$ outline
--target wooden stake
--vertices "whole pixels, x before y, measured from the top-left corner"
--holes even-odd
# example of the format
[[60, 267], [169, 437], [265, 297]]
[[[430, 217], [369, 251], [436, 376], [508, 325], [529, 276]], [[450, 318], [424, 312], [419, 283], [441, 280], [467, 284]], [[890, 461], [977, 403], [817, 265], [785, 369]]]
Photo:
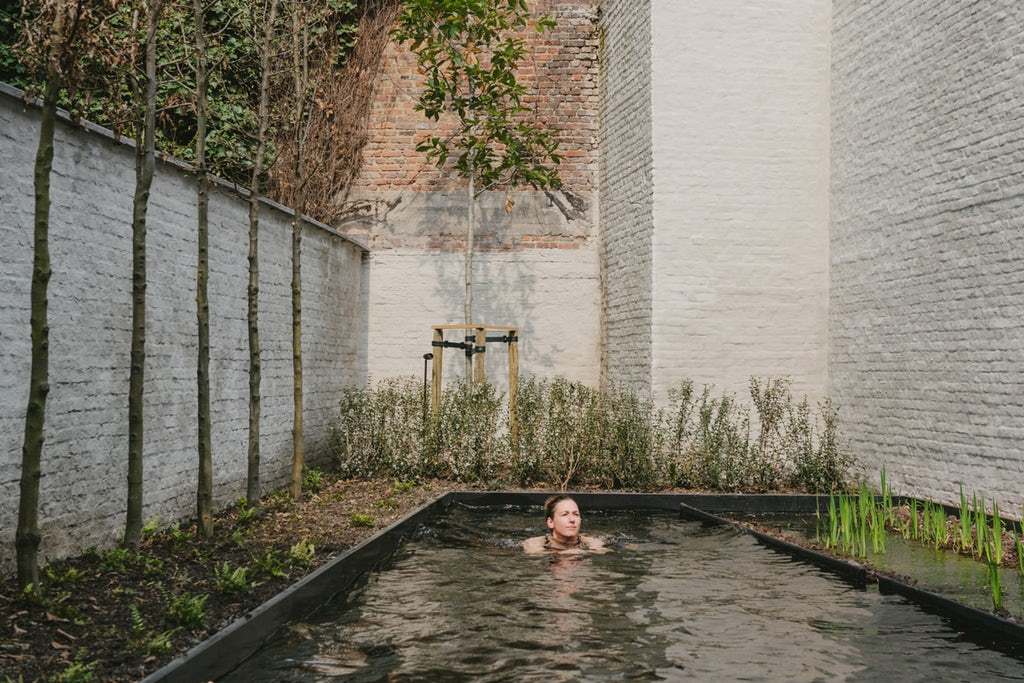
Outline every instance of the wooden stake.
[[[474, 348], [473, 363], [473, 383], [483, 383], [485, 380], [485, 368], [486, 354], [478, 351]], [[485, 349], [487, 341], [486, 338], [486, 328], [482, 327], [476, 327], [475, 346], [479, 349]]]
[[517, 330], [511, 329], [507, 333], [511, 339], [508, 343], [508, 400], [510, 436], [513, 444], [518, 444], [518, 416], [517, 411], [519, 362], [517, 340]]
[[[435, 418], [440, 411], [443, 362], [444, 350], [443, 346], [435, 346], [433, 349], [432, 372], [432, 379], [431, 402], [432, 414]], [[444, 331], [436, 328], [433, 333], [433, 341], [443, 343], [444, 339]]]

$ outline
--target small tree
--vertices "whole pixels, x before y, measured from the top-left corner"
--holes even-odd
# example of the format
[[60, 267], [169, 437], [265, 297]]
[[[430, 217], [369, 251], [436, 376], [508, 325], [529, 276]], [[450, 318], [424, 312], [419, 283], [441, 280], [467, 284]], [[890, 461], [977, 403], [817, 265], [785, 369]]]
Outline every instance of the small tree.
[[[141, 538], [143, 498], [144, 389], [147, 273], [146, 268], [146, 217], [155, 164], [157, 61], [157, 30], [163, 0], [141, 0], [133, 10], [132, 30], [129, 34], [131, 58], [126, 66], [131, 99], [132, 120], [135, 142], [136, 185], [133, 200], [132, 227], [132, 326], [129, 392], [128, 486], [126, 522], [124, 540], [125, 545], [136, 545]], [[138, 74], [138, 49], [140, 42], [144, 48], [143, 75]], [[135, 30], [141, 20], [145, 22], [144, 34], [140, 41]]]
[[85, 65], [93, 61], [97, 50], [99, 29], [107, 9], [104, 3], [84, 0], [37, 0], [23, 3], [18, 51], [20, 62], [42, 88], [42, 111], [34, 170], [33, 266], [30, 298], [31, 362], [22, 452], [18, 522], [16, 533], [17, 575], [20, 587], [38, 582], [38, 550], [41, 540], [38, 522], [39, 492], [48, 385], [49, 349], [48, 302], [48, 285], [51, 274], [49, 251], [50, 181], [54, 155], [54, 138], [58, 102], [62, 95], [67, 103], [74, 103], [80, 85], [85, 78]]
[[350, 9], [348, 2], [336, 0], [294, 0], [289, 5], [290, 19], [291, 95], [287, 129], [290, 139], [290, 156], [291, 176], [287, 194], [294, 212], [291, 223], [292, 235], [292, 275], [291, 280], [293, 376], [293, 445], [290, 492], [293, 499], [299, 500], [301, 496], [304, 460], [302, 332], [302, 297], [301, 274], [302, 224], [306, 210], [308, 182], [319, 169], [318, 164], [308, 159], [307, 152], [312, 114], [318, 103], [324, 82], [334, 76], [340, 55], [348, 49], [341, 38], [347, 25], [343, 18]]
[[260, 58], [260, 74], [259, 99], [257, 115], [257, 141], [256, 152], [253, 158], [249, 191], [249, 249], [248, 253], [249, 275], [247, 292], [248, 304], [247, 312], [249, 351], [249, 408], [248, 461], [246, 496], [249, 503], [254, 504], [260, 498], [260, 473], [261, 359], [258, 317], [259, 283], [259, 205], [261, 193], [261, 183], [266, 170], [266, 154], [271, 113], [269, 97], [270, 93], [271, 74], [279, 0], [269, 0], [269, 5], [254, 25], [263, 29], [259, 44]]
[[[515, 78], [519, 63], [527, 52], [522, 33], [530, 23], [526, 0], [406, 0], [393, 36], [415, 53], [426, 82], [415, 107], [433, 121], [454, 120], [454, 129], [448, 135], [433, 135], [415, 147], [441, 168], [454, 156], [454, 170], [467, 181], [467, 241], [465, 267], [465, 323], [473, 322], [472, 278], [473, 274], [473, 242], [476, 219], [475, 203], [482, 193], [495, 188], [525, 185], [543, 189], [559, 187], [557, 142], [549, 132], [531, 122], [523, 98], [527, 89]], [[535, 23], [536, 31], [542, 32], [556, 25], [550, 17], [542, 16]]]
[[196, 80], [196, 115], [197, 127], [195, 149], [195, 166], [198, 179], [197, 206], [197, 279], [196, 302], [198, 333], [197, 383], [197, 414], [198, 418], [197, 441], [198, 461], [197, 516], [201, 533], [210, 537], [213, 532], [213, 507], [212, 490], [213, 484], [209, 368], [209, 306], [207, 288], [209, 270], [208, 253], [209, 225], [208, 221], [209, 191], [209, 178], [206, 163], [206, 141], [208, 110], [207, 89], [208, 57], [205, 30], [205, 13], [202, 0], [193, 0]]

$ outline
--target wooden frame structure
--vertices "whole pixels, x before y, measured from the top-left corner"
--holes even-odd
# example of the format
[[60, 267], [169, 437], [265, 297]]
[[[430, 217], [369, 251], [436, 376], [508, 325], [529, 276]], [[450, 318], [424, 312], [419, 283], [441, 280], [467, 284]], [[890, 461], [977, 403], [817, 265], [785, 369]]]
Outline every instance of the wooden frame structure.
[[[510, 429], [514, 438], [518, 428], [517, 410], [518, 376], [519, 372], [517, 327], [508, 325], [491, 325], [475, 323], [445, 324], [433, 326], [432, 350], [433, 354], [431, 404], [432, 413], [435, 417], [440, 409], [443, 372], [444, 348], [458, 348], [465, 351], [468, 361], [472, 363], [471, 381], [475, 383], [486, 381], [485, 360], [486, 347], [488, 343], [506, 343], [508, 348], [508, 390]], [[466, 331], [463, 341], [445, 341], [445, 331]], [[488, 336], [487, 332], [504, 332], [500, 335]]]

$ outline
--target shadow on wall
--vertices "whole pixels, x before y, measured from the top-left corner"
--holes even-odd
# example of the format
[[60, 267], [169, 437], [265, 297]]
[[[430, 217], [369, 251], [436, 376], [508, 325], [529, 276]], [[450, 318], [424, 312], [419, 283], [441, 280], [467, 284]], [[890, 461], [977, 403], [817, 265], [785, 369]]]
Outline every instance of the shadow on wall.
[[[537, 306], [538, 280], [535, 270], [512, 249], [474, 250], [473, 273], [474, 322], [517, 326], [520, 342], [519, 347], [522, 372], [528, 374], [530, 366], [553, 367], [558, 359], [549, 351], [541, 351], [553, 347], [536, 338], [535, 314]], [[464, 268], [446, 267], [447, 260], [436, 259], [432, 262], [434, 287], [432, 294], [437, 301], [447, 301], [454, 317], [449, 320], [438, 320], [436, 324], [463, 322], [464, 293], [465, 289]], [[514, 244], [514, 222], [503, 215], [503, 209], [488, 208], [477, 212], [477, 232], [484, 247]], [[491, 342], [487, 345], [486, 370], [488, 379], [501, 390], [507, 389], [507, 345]], [[447, 378], [465, 376], [465, 357], [458, 349], [445, 350], [445, 374]], [[425, 233], [432, 227], [427, 216], [422, 216], [417, 227]], [[467, 206], [463, 203], [452, 209], [453, 215], [459, 212], [466, 216]], [[462, 342], [462, 336], [450, 331], [445, 338]]]

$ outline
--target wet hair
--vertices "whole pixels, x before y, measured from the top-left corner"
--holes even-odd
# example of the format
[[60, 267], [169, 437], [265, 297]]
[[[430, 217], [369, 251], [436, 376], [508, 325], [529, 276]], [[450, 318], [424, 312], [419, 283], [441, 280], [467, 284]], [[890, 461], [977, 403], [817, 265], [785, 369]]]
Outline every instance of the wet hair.
[[555, 509], [558, 503], [568, 500], [575, 502], [571, 496], [564, 494], [558, 494], [552, 496], [545, 500], [544, 505], [545, 515], [546, 519], [553, 519]]

